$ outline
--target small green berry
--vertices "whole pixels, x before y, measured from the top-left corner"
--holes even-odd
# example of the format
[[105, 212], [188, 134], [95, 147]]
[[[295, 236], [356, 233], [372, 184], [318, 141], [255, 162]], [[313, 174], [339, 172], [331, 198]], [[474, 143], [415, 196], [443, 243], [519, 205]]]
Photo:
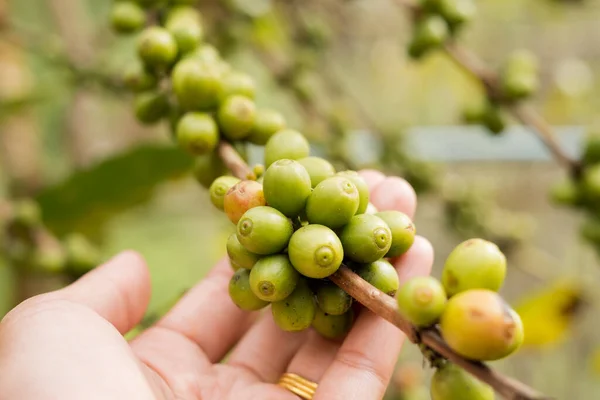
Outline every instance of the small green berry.
[[305, 168], [308, 173], [310, 177], [312, 188], [314, 188], [320, 183], [324, 180], [331, 177], [335, 174], [335, 169], [331, 163], [324, 159], [319, 157], [306, 157], [298, 160], [299, 163]]
[[283, 159], [275, 162], [266, 170], [263, 181], [265, 196], [267, 203], [289, 217], [293, 217], [297, 216], [302, 212], [311, 193], [311, 183], [309, 174], [301, 164], [293, 160]]
[[401, 286], [397, 294], [397, 300], [400, 312], [409, 322], [418, 327], [427, 327], [436, 323], [441, 316], [445, 308], [447, 297], [442, 285], [439, 281], [432, 277], [414, 277]]
[[146, 91], [136, 95], [134, 102], [135, 115], [139, 122], [145, 125], [152, 125], [157, 123], [162, 119], [168, 116], [170, 111], [170, 104], [168, 98], [164, 93], [152, 91]]
[[149, 67], [154, 68], [164, 68], [170, 65], [176, 58], [178, 51], [176, 42], [172, 35], [165, 29], [157, 26], [153, 26], [145, 29], [140, 35], [138, 42], [138, 54], [143, 62]]
[[314, 320], [317, 309], [314, 298], [314, 294], [310, 289], [308, 285], [304, 280], [300, 280], [295, 289], [286, 299], [272, 303], [271, 309], [274, 321], [282, 330], [291, 332], [304, 330], [310, 327]]
[[404, 213], [397, 211], [385, 211], [374, 214], [383, 220], [389, 227], [392, 233], [392, 242], [389, 252], [384, 256], [389, 258], [397, 257], [407, 252], [414, 242], [416, 230], [415, 226], [410, 218]]
[[345, 256], [351, 260], [360, 263], [371, 263], [380, 259], [385, 256], [391, 247], [392, 239], [392, 234], [390, 229], [382, 219], [374, 215], [368, 214], [355, 215], [346, 226], [342, 230], [340, 234], [340, 239], [344, 249]]
[[286, 127], [286, 121], [281, 113], [268, 109], [258, 109], [255, 116], [254, 125], [247, 140], [254, 144], [264, 146], [274, 134], [285, 129]]
[[219, 138], [218, 128], [214, 120], [209, 114], [198, 112], [188, 112], [178, 121], [176, 132], [178, 142], [181, 147], [190, 153], [196, 155], [203, 155], [207, 153], [211, 153], [217, 146]]
[[356, 269], [356, 272], [360, 277], [379, 290], [388, 295], [394, 297], [399, 287], [399, 279], [398, 274], [393, 265], [383, 259], [367, 264], [361, 265]]
[[433, 376], [431, 381], [430, 392], [432, 400], [494, 400], [495, 398], [493, 389], [470, 374], [463, 369], [448, 362], [441, 367], [437, 369]]
[[228, 256], [231, 262], [242, 268], [252, 269], [256, 262], [262, 257], [249, 251], [240, 243], [237, 237], [236, 233], [232, 233], [229, 237], [227, 241], [226, 247]]
[[143, 9], [136, 3], [129, 1], [125, 1], [123, 2], [117, 2], [113, 4], [111, 11], [111, 24], [113, 29], [120, 34], [128, 34], [139, 31], [143, 28], [146, 21], [146, 15]]
[[426, 17], [417, 23], [414, 30], [413, 38], [409, 46], [409, 55], [414, 58], [419, 58], [421, 57], [431, 50], [439, 47], [446, 41], [449, 35], [448, 23], [442, 18], [436, 15], [432, 15]]
[[311, 224], [313, 225], [307, 225], [297, 230], [291, 237], [288, 248], [288, 255], [293, 266], [304, 276], [317, 279], [325, 278], [336, 272], [339, 268], [344, 257], [344, 252], [339, 237], [330, 229], [321, 225]]
[[200, 13], [193, 7], [180, 6], [170, 10], [165, 21], [165, 28], [171, 33], [175, 40], [180, 54], [185, 54], [195, 49], [202, 40], [204, 33], [201, 21]]
[[214, 180], [209, 189], [210, 197], [212, 204], [220, 210], [224, 210], [224, 199], [229, 190], [238, 183], [240, 182], [240, 179], [232, 176], [222, 176]]
[[259, 260], [252, 269], [250, 275], [250, 286], [256, 296], [263, 300], [271, 302], [283, 300], [289, 296], [294, 290], [300, 278], [299, 274], [294, 268], [286, 255], [278, 254], [264, 257]]
[[229, 294], [233, 302], [241, 309], [247, 311], [255, 311], [266, 307], [269, 303], [258, 298], [251, 289], [250, 284], [250, 270], [241, 268], [236, 271], [230, 281], [229, 286]]
[[458, 245], [450, 254], [446, 260], [442, 274], [442, 282], [449, 297], [470, 289], [486, 289], [497, 291], [502, 287], [506, 273], [506, 257], [494, 243], [481, 239], [470, 239]]
[[289, 129], [285, 129], [274, 134], [267, 142], [265, 146], [265, 165], [267, 168], [276, 161], [282, 159], [290, 159], [295, 160], [307, 157], [310, 152], [310, 147], [308, 142], [302, 134], [294, 130]]
[[332, 340], [338, 340], [344, 338], [351, 329], [354, 319], [354, 314], [351, 309], [340, 315], [331, 315], [326, 313], [320, 309], [317, 308], [312, 325], [313, 329], [323, 337]]
[[214, 108], [218, 102], [218, 95], [221, 89], [222, 76], [218, 65], [210, 63], [198, 61], [193, 58], [181, 60], [174, 68], [172, 74], [172, 80], [173, 90], [178, 101], [181, 107], [187, 110], [206, 110]]
[[598, 164], [585, 169], [582, 180], [582, 189], [586, 197], [593, 201], [600, 199], [600, 164]]
[[293, 227], [291, 221], [280, 212], [273, 208], [264, 206], [248, 209], [237, 224], [237, 235], [238, 239], [246, 249], [256, 254], [263, 255], [275, 254], [280, 252], [286, 248], [293, 232]]
[[332, 315], [341, 315], [349, 310], [353, 302], [352, 297], [342, 289], [336, 285], [329, 283], [321, 283], [316, 290], [316, 297], [319, 308], [325, 313]]
[[350, 180], [357, 188], [359, 192], [359, 198], [360, 200], [358, 209], [356, 214], [361, 214], [366, 213], [370, 203], [369, 202], [370, 197], [369, 188], [365, 180], [355, 171], [346, 170], [338, 173], [337, 176], [342, 176]]
[[324, 225], [332, 229], [337, 229], [347, 224], [356, 213], [360, 202], [358, 190], [351, 180], [341, 176], [335, 176], [326, 179], [317, 185], [308, 198], [306, 205], [306, 214], [308, 221], [312, 224], [319, 224]]
[[239, 95], [235, 95], [229, 97], [223, 102], [219, 108], [217, 117], [221, 131], [225, 137], [231, 140], [238, 140], [243, 139], [249, 135], [254, 124], [255, 112], [256, 110], [254, 102], [249, 98]]

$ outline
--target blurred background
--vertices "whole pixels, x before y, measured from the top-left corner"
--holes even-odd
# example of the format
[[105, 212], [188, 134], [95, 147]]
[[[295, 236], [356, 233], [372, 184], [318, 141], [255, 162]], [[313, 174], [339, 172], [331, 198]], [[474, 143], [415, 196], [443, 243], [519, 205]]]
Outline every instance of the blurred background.
[[[598, 329], [600, 266], [594, 244], [582, 238], [580, 226], [588, 216], [551, 202], [551, 187], [568, 176], [534, 134], [507, 116], [507, 129], [495, 136], [482, 126], [465, 125], [461, 116], [467, 107], [486, 98], [481, 84], [440, 51], [415, 61], [405, 51], [412, 34], [412, 23], [406, 11], [393, 0], [356, 0], [350, 1], [204, 0], [199, 4], [207, 28], [206, 41], [215, 45], [235, 68], [249, 72], [257, 81], [257, 104], [280, 109], [290, 124], [310, 137], [315, 153], [330, 158], [339, 169], [375, 168], [407, 178], [419, 193], [416, 231], [434, 244], [436, 258], [434, 275], [439, 277], [445, 259], [453, 247], [469, 237], [482, 237], [498, 243], [509, 257], [509, 275], [501, 294], [521, 313], [526, 325], [526, 345], [511, 359], [494, 363], [499, 369], [556, 398], [593, 398], [600, 388], [600, 336]], [[149, 127], [137, 123], [132, 112], [132, 96], [122, 88], [121, 75], [135, 59], [135, 37], [116, 37], [108, 24], [112, 0], [0, 0], [0, 197], [5, 199], [32, 197], [39, 203], [46, 228], [60, 239], [77, 232], [98, 248], [104, 260], [122, 249], [135, 249], [145, 256], [152, 272], [153, 294], [149, 315], [155, 315], [204, 274], [225, 252], [225, 241], [233, 229], [224, 215], [212, 208], [206, 190], [198, 185], [190, 172], [194, 161], [173, 146], [167, 123]], [[528, 48], [540, 59], [540, 90], [530, 102], [555, 129], [556, 137], [566, 154], [578, 159], [600, 107], [600, 0], [480, 0], [476, 18], [460, 33], [460, 41], [492, 67], [497, 69], [514, 49]], [[0, 253], [0, 311], [1, 315], [25, 297], [63, 285], [68, 279], [56, 271], [22, 271]], [[428, 399], [427, 375], [418, 349], [407, 345], [388, 398], [408, 400]], [[250, 163], [260, 163], [260, 148], [247, 148]]]

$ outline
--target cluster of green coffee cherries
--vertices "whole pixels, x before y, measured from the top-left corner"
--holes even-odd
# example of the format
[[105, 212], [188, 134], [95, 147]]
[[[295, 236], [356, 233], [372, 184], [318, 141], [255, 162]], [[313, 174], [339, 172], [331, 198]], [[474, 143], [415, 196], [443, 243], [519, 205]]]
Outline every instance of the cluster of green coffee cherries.
[[592, 244], [600, 256], [600, 134], [596, 131], [590, 131], [586, 138], [583, 148], [583, 152], [581, 160], [581, 173], [577, 176], [571, 176], [563, 181], [558, 183], [552, 188], [551, 195], [553, 201], [558, 204], [578, 209], [584, 212], [586, 217], [581, 228], [581, 236], [586, 240]]
[[6, 223], [2, 237], [2, 246], [4, 254], [11, 264], [27, 271], [52, 274], [63, 273], [75, 278], [79, 277], [88, 272], [100, 263], [101, 257], [99, 250], [84, 236], [78, 233], [69, 234], [60, 241], [50, 236], [46, 233], [40, 233], [44, 228], [42, 224], [42, 214], [39, 206], [35, 201], [28, 199], [22, 199], [12, 203], [11, 217]]
[[334, 339], [343, 337], [351, 327], [353, 319], [352, 297], [327, 279], [343, 265], [347, 265], [373, 286], [391, 296], [395, 295], [399, 285], [398, 273], [387, 259], [401, 256], [413, 245], [416, 228], [409, 217], [398, 211], [377, 211], [369, 201], [369, 191], [366, 182], [354, 171], [337, 172], [327, 160], [317, 157], [311, 157], [309, 144], [301, 133], [290, 129], [283, 129], [272, 135], [265, 145], [265, 172], [255, 180], [243, 180], [230, 176], [218, 177], [209, 188], [211, 200], [236, 226], [236, 231], [228, 238], [227, 249], [231, 265], [236, 271], [230, 282], [229, 292], [234, 304], [245, 310], [259, 310], [270, 304], [275, 323], [284, 331], [300, 331], [312, 327], [324, 337]]
[[499, 72], [497, 86], [493, 92], [489, 93], [485, 101], [474, 105], [466, 109], [463, 116], [466, 122], [484, 125], [492, 134], [498, 134], [505, 131], [508, 117], [502, 107], [511, 105], [529, 98], [539, 90], [539, 63], [536, 55], [527, 50], [519, 49], [510, 54], [501, 67]]
[[[414, 277], [399, 288], [397, 298], [400, 313], [415, 326], [423, 329], [437, 325], [446, 343], [457, 353], [467, 359], [481, 361], [492, 361], [504, 358], [515, 352], [523, 342], [524, 334], [522, 322], [519, 316], [502, 298], [497, 292], [502, 287], [506, 273], [506, 258], [496, 245], [483, 239], [469, 239], [456, 247], [447, 258], [443, 269], [441, 282], [432, 277]], [[446, 361], [435, 373], [431, 383], [431, 395], [433, 400], [449, 400], [453, 399], [470, 400], [494, 400], [493, 389]]]
[[476, 5], [474, 0], [420, 0], [419, 9], [415, 14], [415, 20], [412, 37], [408, 47], [408, 55], [416, 59], [419, 59], [431, 51], [440, 48], [450, 38], [454, 35], [468, 22], [476, 15]]

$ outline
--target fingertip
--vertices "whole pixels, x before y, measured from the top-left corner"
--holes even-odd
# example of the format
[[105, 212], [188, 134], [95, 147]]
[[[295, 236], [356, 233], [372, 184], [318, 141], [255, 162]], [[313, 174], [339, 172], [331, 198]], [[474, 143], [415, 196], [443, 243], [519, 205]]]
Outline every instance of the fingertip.
[[421, 236], [416, 236], [413, 244], [408, 252], [394, 260], [393, 264], [398, 271], [400, 282], [404, 282], [416, 276], [425, 276], [430, 275], [434, 260], [434, 252], [433, 247], [427, 239]]
[[360, 176], [364, 179], [368, 186], [370, 191], [381, 182], [385, 179], [385, 175], [381, 172], [376, 170], [370, 169], [366, 169], [358, 172]]
[[410, 184], [404, 179], [397, 177], [387, 177], [378, 183], [371, 191], [371, 201], [380, 211], [389, 210], [395, 210], [400, 211], [406, 214], [413, 219], [416, 209], [417, 203], [417, 198], [416, 193]]

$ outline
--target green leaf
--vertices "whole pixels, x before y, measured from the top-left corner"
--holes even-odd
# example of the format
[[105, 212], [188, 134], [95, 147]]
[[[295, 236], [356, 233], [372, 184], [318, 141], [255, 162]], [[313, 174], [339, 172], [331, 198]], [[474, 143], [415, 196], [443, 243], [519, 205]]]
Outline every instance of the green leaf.
[[36, 198], [42, 209], [45, 225], [59, 237], [71, 232], [78, 232], [96, 238], [100, 236], [105, 225], [111, 218], [129, 209], [149, 201], [158, 185], [167, 181], [179, 178], [191, 171], [193, 158], [174, 147], [145, 145], [115, 156], [87, 169], [76, 172], [65, 181], [55, 186], [47, 188]]

